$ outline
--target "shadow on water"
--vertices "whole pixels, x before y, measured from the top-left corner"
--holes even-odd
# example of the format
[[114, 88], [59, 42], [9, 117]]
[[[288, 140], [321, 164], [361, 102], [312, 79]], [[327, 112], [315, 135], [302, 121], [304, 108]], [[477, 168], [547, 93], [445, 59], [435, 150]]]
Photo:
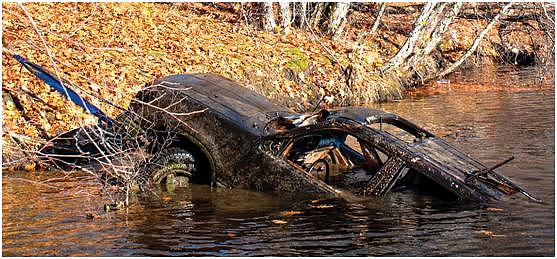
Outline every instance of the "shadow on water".
[[[554, 97], [552, 74], [537, 82], [541, 73], [504, 68], [494, 71], [495, 75], [457, 74], [451, 78], [451, 87], [445, 84], [433, 86], [438, 92], [419, 95], [394, 103], [377, 104], [373, 107], [402, 115], [451, 142], [473, 156], [489, 164], [494, 164], [512, 155], [517, 156], [513, 162], [500, 169], [501, 173], [513, 179], [547, 202], [543, 205], [528, 202], [526, 198], [516, 195], [505, 201], [483, 205], [451, 201], [410, 193], [396, 193], [354, 202], [331, 200], [314, 201], [305, 198], [238, 190], [223, 190], [200, 186], [166, 192], [160, 191], [148, 198], [135, 201], [127, 211], [104, 213], [100, 208], [106, 201], [99, 199], [100, 187], [91, 179], [75, 176], [63, 178], [57, 173], [3, 173], [2, 200], [3, 256], [62, 256], [223, 255], [262, 256], [271, 255], [308, 256], [327, 255], [350, 256], [360, 255], [383, 256], [493, 256], [554, 255], [555, 240]], [[486, 92], [476, 84], [498, 84]], [[26, 180], [37, 181], [52, 179], [41, 186]], [[86, 217], [89, 212], [101, 216], [93, 219]]]

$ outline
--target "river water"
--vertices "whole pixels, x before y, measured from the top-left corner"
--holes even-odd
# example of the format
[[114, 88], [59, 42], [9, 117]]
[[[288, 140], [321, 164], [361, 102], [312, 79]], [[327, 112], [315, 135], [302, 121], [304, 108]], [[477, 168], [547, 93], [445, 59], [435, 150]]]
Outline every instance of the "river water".
[[398, 102], [379, 104], [373, 107], [399, 114], [435, 133], [487, 164], [495, 164], [513, 155], [517, 158], [498, 170], [525, 187], [547, 203], [538, 205], [516, 194], [510, 200], [484, 205], [442, 200], [437, 198], [408, 193], [396, 193], [362, 202], [315, 201], [242, 190], [215, 190], [202, 186], [159, 193], [148, 200], [134, 201], [128, 210], [106, 213], [101, 209], [107, 198], [99, 198], [100, 189], [93, 179], [78, 174], [65, 177], [58, 172], [44, 173], [4, 172], [2, 179], [2, 256], [86, 256], [225, 255], [262, 256], [269, 255], [312, 256], [322, 255], [357, 256], [553, 256], [555, 252], [555, 148], [553, 69], [499, 67], [486, 71], [474, 71], [452, 75], [449, 82], [445, 80], [433, 84], [425, 90], [414, 91], [410, 97]]

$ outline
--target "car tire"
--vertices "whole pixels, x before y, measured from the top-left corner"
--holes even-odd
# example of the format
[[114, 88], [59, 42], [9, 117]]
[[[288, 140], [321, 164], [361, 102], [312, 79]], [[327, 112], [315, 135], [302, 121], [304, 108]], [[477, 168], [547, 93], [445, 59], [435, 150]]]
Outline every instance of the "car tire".
[[149, 162], [141, 167], [138, 184], [141, 189], [148, 188], [154, 188], [161, 185], [172, 185], [178, 187], [187, 187], [196, 169], [196, 163], [193, 155], [185, 149], [174, 147], [162, 150], [158, 154], [151, 158]]
[[316, 161], [308, 168], [308, 173], [314, 177], [323, 181], [328, 184], [330, 181], [330, 164], [327, 160], [329, 159], [320, 159]]

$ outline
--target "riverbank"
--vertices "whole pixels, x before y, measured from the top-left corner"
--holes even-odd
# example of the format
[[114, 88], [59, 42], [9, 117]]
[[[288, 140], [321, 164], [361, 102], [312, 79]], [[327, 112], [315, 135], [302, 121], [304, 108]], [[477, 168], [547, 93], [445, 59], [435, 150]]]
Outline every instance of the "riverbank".
[[[378, 31], [372, 34], [367, 33], [375, 20], [369, 18], [369, 12], [375, 12], [374, 6], [356, 6], [348, 17], [346, 33], [334, 40], [317, 32], [293, 28], [287, 33], [262, 31], [252, 25], [245, 14], [250, 6], [219, 4], [183, 3], [175, 4], [111, 3], [36, 3], [24, 5], [44, 39], [39, 38], [25, 12], [16, 4], [3, 2], [3, 17], [2, 24], [4, 48], [19, 53], [34, 62], [54, 71], [42, 41], [48, 45], [58, 72], [74, 84], [115, 104], [126, 107], [133, 96], [144, 85], [161, 76], [182, 73], [210, 72], [228, 77], [296, 111], [304, 111], [313, 106], [323, 97], [323, 106], [354, 105], [401, 98], [405, 95], [405, 82], [396, 77], [386, 79], [378, 75], [380, 68], [393, 56], [404, 43], [420, 10], [418, 5], [390, 5]], [[73, 105], [25, 70], [4, 51], [2, 62], [3, 128], [3, 166], [17, 164], [33, 157], [32, 151], [42, 144], [43, 140], [83, 124], [94, 123], [95, 119]], [[465, 66], [470, 66], [509, 61], [507, 45], [520, 49], [519, 53], [534, 53], [541, 64], [554, 58], [545, 56], [545, 44], [534, 41], [543, 31], [535, 19], [530, 19], [524, 27], [513, 27], [512, 32], [517, 34], [503, 43], [498, 24], [489, 32], [476, 53]], [[457, 17], [440, 44], [440, 55], [449, 62], [462, 55], [487, 23], [487, 19], [473, 18], [466, 8], [464, 17]], [[100, 107], [110, 116], [117, 116], [118, 110], [88, 95], [92, 103]], [[481, 9], [479, 15], [490, 16], [490, 11]], [[85, 92], [74, 88], [80, 95]]]

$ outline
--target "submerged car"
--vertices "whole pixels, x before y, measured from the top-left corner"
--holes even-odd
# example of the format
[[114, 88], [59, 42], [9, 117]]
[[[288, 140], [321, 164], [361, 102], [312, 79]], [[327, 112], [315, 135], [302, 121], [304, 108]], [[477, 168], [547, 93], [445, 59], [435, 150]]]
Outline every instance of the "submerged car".
[[[134, 129], [145, 133], [140, 142], [153, 157], [141, 165], [141, 172], [136, 181], [143, 187], [173, 181], [181, 181], [228, 187], [237, 187], [263, 191], [305, 193], [339, 197], [347, 195], [384, 195], [392, 191], [412, 190], [465, 200], [488, 202], [519, 192], [535, 201], [539, 201], [525, 190], [494, 170], [509, 160], [492, 167], [487, 166], [456, 149], [431, 133], [396, 115], [377, 110], [359, 107], [328, 109], [302, 114], [295, 113], [228, 79], [212, 74], [186, 74], [169, 76], [159, 79], [139, 92], [123, 116]], [[80, 150], [93, 150], [90, 154], [97, 154], [94, 146], [76, 135], [83, 134], [80, 130], [63, 134], [42, 150], [43, 154], [65, 153], [72, 154]]]

